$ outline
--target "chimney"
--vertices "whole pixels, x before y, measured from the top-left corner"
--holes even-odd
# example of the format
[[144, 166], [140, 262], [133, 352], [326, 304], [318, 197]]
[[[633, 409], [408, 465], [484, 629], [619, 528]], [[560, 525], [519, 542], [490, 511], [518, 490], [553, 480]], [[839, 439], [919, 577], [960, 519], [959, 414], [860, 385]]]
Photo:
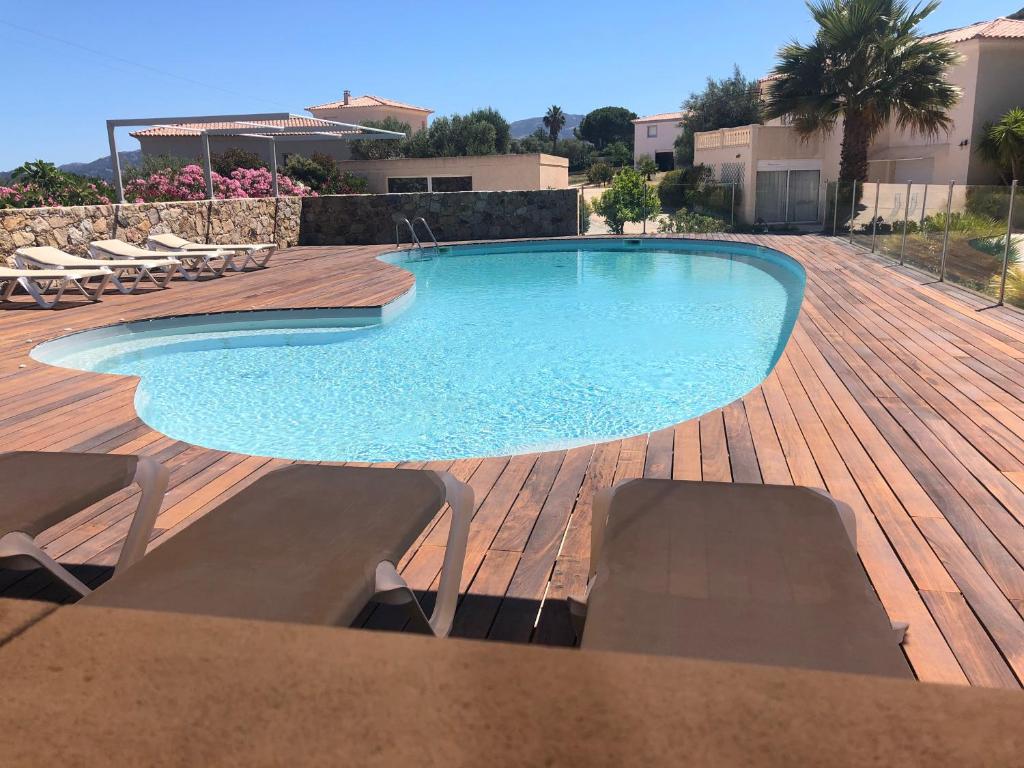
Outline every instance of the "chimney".
[[348, 106], [350, 102], [350, 98], [351, 94], [350, 91], [346, 89], [343, 94], [343, 101], [344, 105]]

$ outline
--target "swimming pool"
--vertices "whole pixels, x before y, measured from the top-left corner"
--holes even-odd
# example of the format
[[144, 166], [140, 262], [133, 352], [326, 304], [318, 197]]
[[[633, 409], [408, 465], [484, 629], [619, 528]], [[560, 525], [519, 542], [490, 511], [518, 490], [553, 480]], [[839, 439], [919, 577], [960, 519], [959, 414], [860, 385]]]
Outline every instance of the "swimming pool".
[[242, 313], [130, 323], [73, 335], [36, 347], [34, 358], [61, 367], [140, 376], [135, 409], [147, 424], [172, 437], [215, 449], [306, 460], [399, 461], [498, 455], [579, 445], [663, 428], [733, 401], [761, 382], [774, 365], [792, 330], [803, 294], [804, 272], [795, 260], [754, 245], [676, 240], [578, 240], [467, 246], [393, 254], [383, 257], [416, 275], [415, 290], [380, 310], [322, 310]]

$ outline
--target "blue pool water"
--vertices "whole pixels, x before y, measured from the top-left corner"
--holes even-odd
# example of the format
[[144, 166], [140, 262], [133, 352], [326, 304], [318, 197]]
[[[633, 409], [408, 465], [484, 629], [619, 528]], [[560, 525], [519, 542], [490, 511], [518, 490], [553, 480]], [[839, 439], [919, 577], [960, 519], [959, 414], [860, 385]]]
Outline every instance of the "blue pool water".
[[678, 241], [578, 240], [463, 247], [386, 257], [416, 275], [416, 292], [377, 315], [333, 311], [235, 314], [129, 324], [75, 335], [36, 348], [36, 359], [67, 367], [140, 376], [135, 405], [142, 420], [169, 436], [216, 449], [307, 460], [398, 461], [498, 455], [600, 441], [663, 428], [733, 401], [761, 382], [777, 360], [794, 324], [803, 292], [803, 270], [786, 256], [755, 246]]

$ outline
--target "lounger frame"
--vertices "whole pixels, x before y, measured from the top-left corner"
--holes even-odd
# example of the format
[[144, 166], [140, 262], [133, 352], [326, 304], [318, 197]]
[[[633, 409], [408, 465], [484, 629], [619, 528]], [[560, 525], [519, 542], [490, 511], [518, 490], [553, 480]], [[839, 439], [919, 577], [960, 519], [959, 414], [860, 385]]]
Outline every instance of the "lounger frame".
[[469, 529], [474, 509], [474, 495], [471, 487], [446, 472], [435, 472], [446, 488], [446, 499], [451, 509], [451, 520], [434, 610], [428, 619], [412, 589], [397, 571], [394, 563], [384, 560], [377, 565], [374, 601], [392, 605], [405, 605], [421, 628], [438, 637], [446, 637], [450, 632], [458, 599], [468, 540]]
[[[112, 273], [109, 281], [122, 294], [133, 294], [139, 287], [143, 280], [149, 280], [159, 289], [168, 288], [171, 280], [180, 268], [180, 261], [173, 257], [160, 257], [176, 263], [166, 265], [156, 266], [141, 259], [137, 260], [138, 263], [126, 267], [123, 263], [116, 266], [107, 266], [102, 262], [115, 259], [109, 255], [104, 258], [94, 258], [96, 269], [109, 269]], [[14, 256], [15, 261], [19, 268], [25, 269], [58, 270], [73, 272], [86, 269], [86, 266], [67, 266], [51, 263], [42, 258], [35, 257], [19, 249]], [[122, 279], [128, 273], [134, 273], [134, 279]], [[116, 261], [127, 262], [135, 260], [121, 258]]]
[[[137, 561], [144, 555], [169, 482], [169, 471], [151, 457], [138, 457], [132, 482], [140, 487], [139, 501], [116, 565], [114, 575]], [[22, 531], [13, 531], [0, 536], [0, 565], [15, 570], [26, 570], [42, 567], [80, 596], [89, 594], [91, 589], [72, 574], [37, 545], [32, 537]]]
[[[39, 306], [45, 309], [52, 309], [59, 304], [68, 286], [75, 288], [87, 299], [92, 302], [99, 302], [107, 285], [114, 276], [112, 270], [97, 264], [97, 270], [101, 270], [104, 274], [83, 276], [80, 271], [69, 270], [67, 275], [60, 277], [23, 275], [1, 279], [7, 282], [2, 295], [2, 301], [8, 301], [19, 286], [34, 299]], [[98, 279], [99, 283], [92, 288], [87, 287], [88, 281]], [[52, 289], [56, 286], [56, 292], [51, 299], [45, 295]], [[26, 273], [34, 270], [24, 269]], [[55, 269], [46, 271], [63, 271]]]

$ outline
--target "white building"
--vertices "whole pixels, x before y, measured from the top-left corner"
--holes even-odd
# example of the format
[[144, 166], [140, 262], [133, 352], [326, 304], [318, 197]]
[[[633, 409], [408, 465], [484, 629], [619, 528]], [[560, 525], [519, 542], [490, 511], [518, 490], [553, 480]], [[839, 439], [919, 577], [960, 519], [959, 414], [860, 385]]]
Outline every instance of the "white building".
[[[1012, 107], [1024, 105], [1024, 21], [1001, 18], [929, 35], [924, 39], [947, 41], [960, 55], [960, 61], [948, 70], [947, 79], [961, 90], [960, 100], [950, 111], [951, 128], [937, 136], [921, 136], [889, 124], [875, 137], [868, 151], [868, 182], [931, 184], [997, 184], [998, 173], [975, 152], [985, 123], [996, 120]], [[842, 133], [841, 120], [832, 133], [803, 137], [784, 121], [776, 120], [764, 125], [751, 125], [695, 133], [695, 163], [709, 166], [720, 181], [738, 183], [743, 190], [740, 217], [748, 221], [800, 224], [821, 221], [825, 183], [838, 179]], [[762, 87], [771, 87], [771, 76], [762, 80]]]
[[647, 156], [654, 160], [660, 170], [672, 170], [674, 166], [674, 142], [681, 132], [682, 112], [671, 112], [640, 117], [632, 121], [634, 125], [634, 165], [643, 157]]

